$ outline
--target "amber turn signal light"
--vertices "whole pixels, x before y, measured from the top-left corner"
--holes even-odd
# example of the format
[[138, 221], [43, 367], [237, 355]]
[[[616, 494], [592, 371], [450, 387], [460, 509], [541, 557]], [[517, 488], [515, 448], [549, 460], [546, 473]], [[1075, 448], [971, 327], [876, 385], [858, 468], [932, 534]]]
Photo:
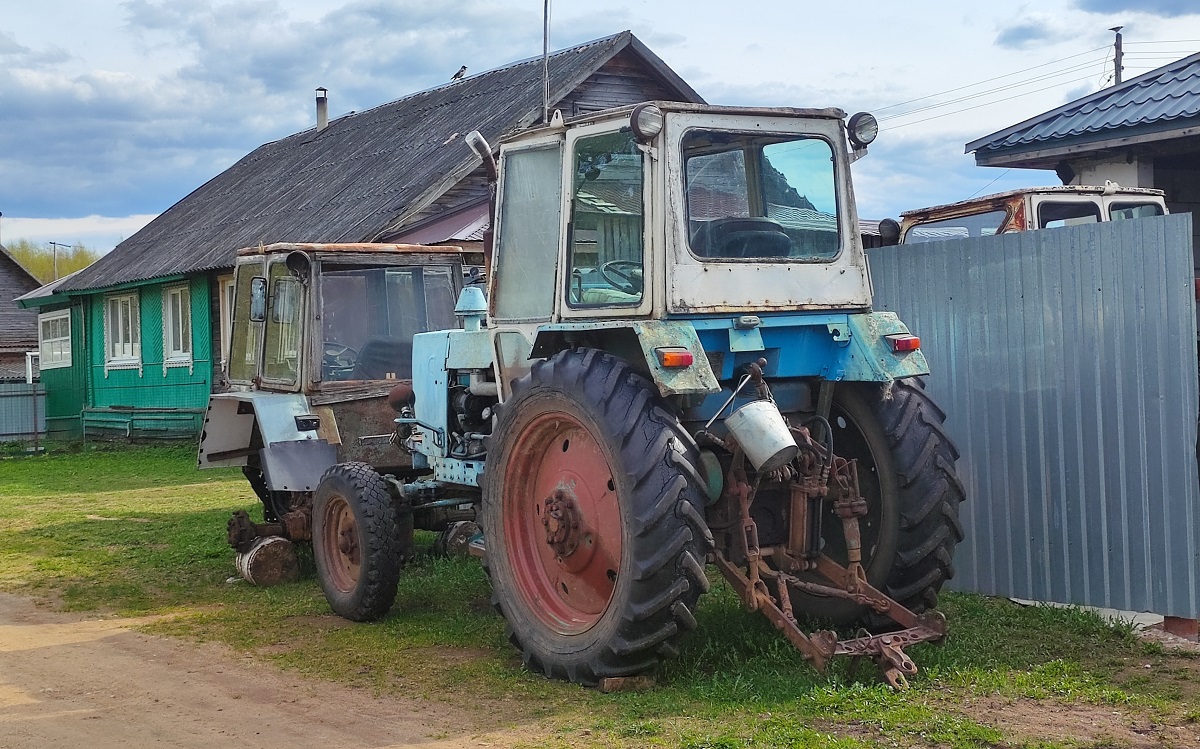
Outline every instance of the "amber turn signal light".
[[682, 368], [691, 366], [694, 362], [693, 354], [687, 348], [681, 347], [666, 347], [654, 349], [661, 366], [665, 368]]
[[920, 349], [920, 340], [918, 336], [907, 334], [894, 334], [885, 336], [894, 352], [899, 353], [914, 351]]

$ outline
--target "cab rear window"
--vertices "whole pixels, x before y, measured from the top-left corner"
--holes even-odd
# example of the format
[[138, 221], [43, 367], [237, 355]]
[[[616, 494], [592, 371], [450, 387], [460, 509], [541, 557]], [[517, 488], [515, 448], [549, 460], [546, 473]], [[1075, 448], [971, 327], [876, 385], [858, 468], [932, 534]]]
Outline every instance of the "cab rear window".
[[1038, 228], [1054, 228], [1084, 224], [1097, 223], [1101, 221], [1100, 207], [1094, 203], [1088, 202], [1053, 202], [1047, 201], [1041, 203], [1038, 208]]
[[1110, 205], [1110, 220], [1116, 221], [1164, 215], [1162, 207], [1156, 203], [1149, 202], [1145, 203], [1114, 203]]

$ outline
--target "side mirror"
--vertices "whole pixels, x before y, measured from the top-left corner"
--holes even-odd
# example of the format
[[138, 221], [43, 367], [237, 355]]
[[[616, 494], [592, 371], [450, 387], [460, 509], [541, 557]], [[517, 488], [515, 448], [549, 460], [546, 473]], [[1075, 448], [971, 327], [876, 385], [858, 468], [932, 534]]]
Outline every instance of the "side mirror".
[[267, 279], [264, 277], [252, 277], [250, 285], [250, 322], [261, 322], [265, 320], [265, 316], [267, 292]]
[[885, 218], [879, 222], [879, 229], [881, 241], [881, 246], [891, 246], [898, 245], [900, 240], [900, 225], [896, 220], [889, 218]]
[[299, 251], [293, 251], [286, 256], [285, 265], [291, 274], [303, 282], [307, 282], [311, 271], [311, 261], [309, 257], [306, 253]]

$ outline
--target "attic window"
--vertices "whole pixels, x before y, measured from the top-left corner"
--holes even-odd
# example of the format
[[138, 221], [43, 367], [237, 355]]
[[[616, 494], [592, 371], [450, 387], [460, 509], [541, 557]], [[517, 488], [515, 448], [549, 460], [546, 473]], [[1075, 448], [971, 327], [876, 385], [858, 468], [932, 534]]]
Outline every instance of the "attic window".
[[595, 103], [575, 101], [572, 106], [572, 117], [578, 117], [602, 111], [607, 108], [603, 105]]

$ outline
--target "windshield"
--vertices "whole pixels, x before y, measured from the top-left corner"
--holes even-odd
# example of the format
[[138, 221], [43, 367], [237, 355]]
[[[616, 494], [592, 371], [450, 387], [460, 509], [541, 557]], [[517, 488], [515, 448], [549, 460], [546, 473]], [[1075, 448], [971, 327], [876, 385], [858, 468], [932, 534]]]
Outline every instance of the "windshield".
[[833, 259], [840, 250], [837, 194], [832, 146], [825, 140], [808, 136], [753, 135], [708, 131], [689, 131], [683, 139], [690, 250], [701, 259], [774, 261], [823, 261]]
[[1007, 210], [994, 210], [986, 212], [939, 220], [928, 221], [912, 226], [902, 240], [904, 244], [910, 244], [971, 237], [992, 236], [998, 233], [1008, 217]]
[[323, 313], [322, 318], [322, 380], [362, 380], [407, 379], [411, 377], [412, 342], [414, 334], [458, 327], [454, 312], [456, 296], [454, 280], [455, 266], [436, 266], [325, 270], [322, 282]]

